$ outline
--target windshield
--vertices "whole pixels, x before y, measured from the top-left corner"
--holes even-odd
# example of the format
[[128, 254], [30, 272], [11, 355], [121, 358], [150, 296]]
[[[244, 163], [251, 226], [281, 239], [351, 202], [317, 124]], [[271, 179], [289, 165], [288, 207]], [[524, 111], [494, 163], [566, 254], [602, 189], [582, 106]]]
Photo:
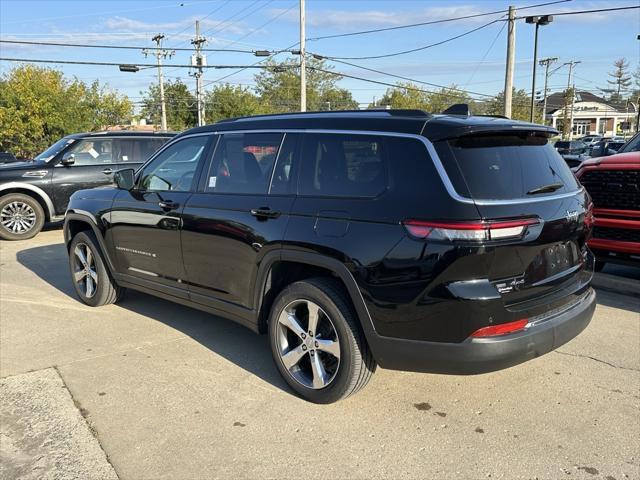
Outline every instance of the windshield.
[[618, 152], [619, 153], [636, 152], [640, 151], [640, 134], [636, 134], [633, 138], [628, 141]]
[[466, 192], [474, 199], [493, 199], [497, 200], [527, 198], [532, 192], [549, 193], [564, 193], [574, 191], [578, 188], [578, 184], [566, 163], [549, 142], [547, 136], [526, 134], [498, 134], [492, 134], [463, 137], [448, 141], [436, 142], [436, 149], [455, 188], [459, 193]]
[[57, 155], [61, 151], [69, 144], [73, 143], [76, 140], [72, 138], [63, 138], [52, 145], [43, 152], [36, 156], [34, 160], [36, 161], [47, 162]]

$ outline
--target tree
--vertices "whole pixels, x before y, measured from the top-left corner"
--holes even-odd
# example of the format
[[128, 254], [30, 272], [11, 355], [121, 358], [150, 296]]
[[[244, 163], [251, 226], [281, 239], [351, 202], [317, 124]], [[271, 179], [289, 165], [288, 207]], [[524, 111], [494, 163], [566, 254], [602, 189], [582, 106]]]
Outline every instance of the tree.
[[389, 107], [395, 109], [420, 109], [427, 110], [429, 105], [428, 93], [423, 91], [416, 85], [412, 83], [404, 83], [400, 82], [394, 87], [388, 88], [383, 96], [375, 105], [371, 104], [368, 107]]
[[605, 94], [609, 94], [609, 101], [620, 102], [623, 98], [622, 94], [627, 91], [631, 83], [631, 76], [628, 72], [629, 64], [624, 57], [615, 61], [614, 64], [615, 70], [607, 74], [613, 79], [606, 82], [613, 87], [607, 88], [600, 88]]
[[[512, 93], [512, 113], [511, 118], [515, 120], [529, 121], [530, 117], [530, 106], [531, 98], [524, 89], [516, 90], [518, 89], [513, 88]], [[483, 114], [492, 115], [504, 115], [504, 91], [502, 91], [491, 99], [483, 103], [479, 109]], [[539, 113], [537, 113], [535, 118], [539, 118]]]
[[0, 79], [0, 150], [6, 150], [23, 157], [33, 157], [64, 136], [72, 133], [101, 130], [108, 126], [125, 123], [130, 120], [133, 110], [131, 102], [125, 97], [108, 90], [97, 81], [90, 86], [76, 79], [71, 80], [65, 79], [61, 71], [26, 64], [13, 69]]
[[432, 113], [440, 113], [454, 104], [461, 103], [469, 104], [472, 111], [474, 106], [473, 102], [470, 96], [460, 89], [454, 84], [449, 87], [443, 87], [437, 91], [426, 91], [422, 88], [412, 83], [405, 83], [399, 82], [396, 87], [388, 88], [381, 100], [374, 106], [388, 106], [392, 108], [403, 109], [420, 109]]
[[[164, 83], [164, 89], [166, 110], [167, 124], [168, 129], [176, 131], [181, 131], [197, 125], [197, 115], [196, 98], [189, 90], [187, 86], [179, 79], [172, 82], [170, 81]], [[143, 96], [141, 112], [142, 116], [150, 119], [153, 124], [157, 125], [161, 125], [161, 106], [159, 85], [153, 83], [146, 92], [140, 92]]]
[[260, 114], [265, 112], [258, 98], [249, 88], [227, 84], [217, 86], [212, 90], [207, 92], [205, 96], [205, 114], [207, 123], [213, 123], [223, 119]]
[[[265, 110], [273, 113], [298, 111], [300, 103], [300, 89], [299, 66], [295, 60], [288, 60], [279, 64], [272, 61], [267, 64], [268, 68], [255, 75], [256, 91]], [[338, 75], [331, 72], [331, 67], [327, 65], [325, 61], [310, 57], [307, 62], [307, 110], [332, 110], [355, 109], [358, 105], [349, 91], [338, 87], [337, 82], [342, 78]]]

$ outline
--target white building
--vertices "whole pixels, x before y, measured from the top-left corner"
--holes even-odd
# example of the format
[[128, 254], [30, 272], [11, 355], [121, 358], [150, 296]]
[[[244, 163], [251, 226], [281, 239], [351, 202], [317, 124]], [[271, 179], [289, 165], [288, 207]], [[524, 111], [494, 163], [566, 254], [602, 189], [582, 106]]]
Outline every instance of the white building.
[[[637, 115], [637, 104], [632, 102], [612, 103], [587, 91], [577, 91], [573, 111], [573, 135], [577, 137], [592, 134], [597, 134], [605, 136], [622, 135], [630, 135], [635, 131]], [[551, 95], [547, 98], [547, 106], [546, 115], [547, 123], [560, 130], [564, 119], [564, 92], [559, 92]], [[571, 112], [568, 108], [567, 119], [571, 119]]]

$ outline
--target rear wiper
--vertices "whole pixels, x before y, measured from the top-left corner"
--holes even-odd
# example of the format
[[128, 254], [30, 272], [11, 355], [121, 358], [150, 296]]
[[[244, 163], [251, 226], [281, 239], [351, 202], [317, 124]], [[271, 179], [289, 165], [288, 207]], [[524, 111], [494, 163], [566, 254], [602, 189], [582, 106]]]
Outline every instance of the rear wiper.
[[544, 193], [548, 193], [553, 192], [563, 187], [565, 185], [562, 183], [553, 183], [551, 184], [545, 185], [538, 187], [532, 189], [526, 192], [529, 195], [539, 194]]

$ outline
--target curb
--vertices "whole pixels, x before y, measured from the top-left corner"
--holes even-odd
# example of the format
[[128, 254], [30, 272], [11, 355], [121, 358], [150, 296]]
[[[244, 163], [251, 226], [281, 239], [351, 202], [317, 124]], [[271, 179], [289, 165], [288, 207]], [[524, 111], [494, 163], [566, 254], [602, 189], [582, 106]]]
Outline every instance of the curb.
[[606, 290], [625, 295], [632, 295], [640, 297], [640, 281], [637, 280], [599, 272], [594, 275], [592, 282], [592, 286], [597, 289]]

